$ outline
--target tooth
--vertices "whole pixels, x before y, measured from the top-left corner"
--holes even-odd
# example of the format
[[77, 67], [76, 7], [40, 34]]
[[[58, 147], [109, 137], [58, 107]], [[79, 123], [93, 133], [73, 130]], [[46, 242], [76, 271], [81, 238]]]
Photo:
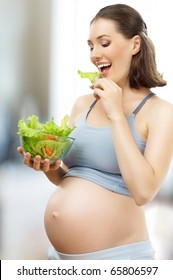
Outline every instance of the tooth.
[[98, 68], [100, 68], [105, 67], [110, 65], [110, 63], [106, 64], [103, 64], [98, 66]]

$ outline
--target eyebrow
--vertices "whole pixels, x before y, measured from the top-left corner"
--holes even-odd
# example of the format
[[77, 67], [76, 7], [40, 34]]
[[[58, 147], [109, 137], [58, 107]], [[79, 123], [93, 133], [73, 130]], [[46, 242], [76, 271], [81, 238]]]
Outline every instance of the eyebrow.
[[[104, 34], [101, 35], [96, 38], [98, 40], [102, 38], [103, 37], [111, 37], [111, 36]], [[92, 41], [88, 39], [87, 41], [88, 45], [90, 43], [92, 43]]]

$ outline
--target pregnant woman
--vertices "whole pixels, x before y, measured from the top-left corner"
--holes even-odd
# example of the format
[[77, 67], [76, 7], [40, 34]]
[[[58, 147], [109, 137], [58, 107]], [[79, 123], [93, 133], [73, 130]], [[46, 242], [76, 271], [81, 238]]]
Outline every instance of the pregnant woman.
[[18, 147], [18, 152], [24, 156], [24, 163], [35, 170], [44, 172], [48, 179], [58, 187], [50, 199], [45, 212], [45, 228], [52, 247], [47, 255], [49, 259], [76, 260], [101, 260], [154, 259], [154, 251], [150, 241], [145, 219], [144, 211], [142, 206], [151, 201], [158, 192], [167, 173], [173, 155], [173, 106], [152, 93], [150, 88], [166, 86], [166, 83], [158, 72], [156, 67], [154, 46], [147, 34], [147, 27], [141, 16], [135, 9], [123, 4], [117, 4], [108, 6], [100, 10], [91, 22], [88, 41], [91, 62], [96, 66], [102, 77], [96, 80], [93, 85], [93, 94], [85, 95], [79, 98], [73, 106], [69, 126], [76, 126], [71, 135], [76, 139], [72, 147], [66, 155], [63, 162], [58, 161], [52, 166], [47, 158], [42, 162], [40, 156], [36, 156], [32, 162], [30, 153], [24, 154], [22, 148]]

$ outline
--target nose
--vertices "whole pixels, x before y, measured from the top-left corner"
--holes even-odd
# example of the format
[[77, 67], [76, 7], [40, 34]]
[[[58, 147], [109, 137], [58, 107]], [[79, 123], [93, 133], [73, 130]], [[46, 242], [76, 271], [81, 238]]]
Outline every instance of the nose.
[[94, 46], [91, 52], [90, 57], [92, 62], [95, 62], [99, 60], [102, 56], [102, 54], [99, 48], [99, 47]]

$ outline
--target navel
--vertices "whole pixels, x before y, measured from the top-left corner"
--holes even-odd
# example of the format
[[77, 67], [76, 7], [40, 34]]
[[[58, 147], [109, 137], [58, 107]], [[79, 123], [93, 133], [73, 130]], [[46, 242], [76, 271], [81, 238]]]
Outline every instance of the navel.
[[52, 217], [53, 219], [57, 219], [59, 215], [58, 216], [58, 212], [54, 211], [52, 213]]

